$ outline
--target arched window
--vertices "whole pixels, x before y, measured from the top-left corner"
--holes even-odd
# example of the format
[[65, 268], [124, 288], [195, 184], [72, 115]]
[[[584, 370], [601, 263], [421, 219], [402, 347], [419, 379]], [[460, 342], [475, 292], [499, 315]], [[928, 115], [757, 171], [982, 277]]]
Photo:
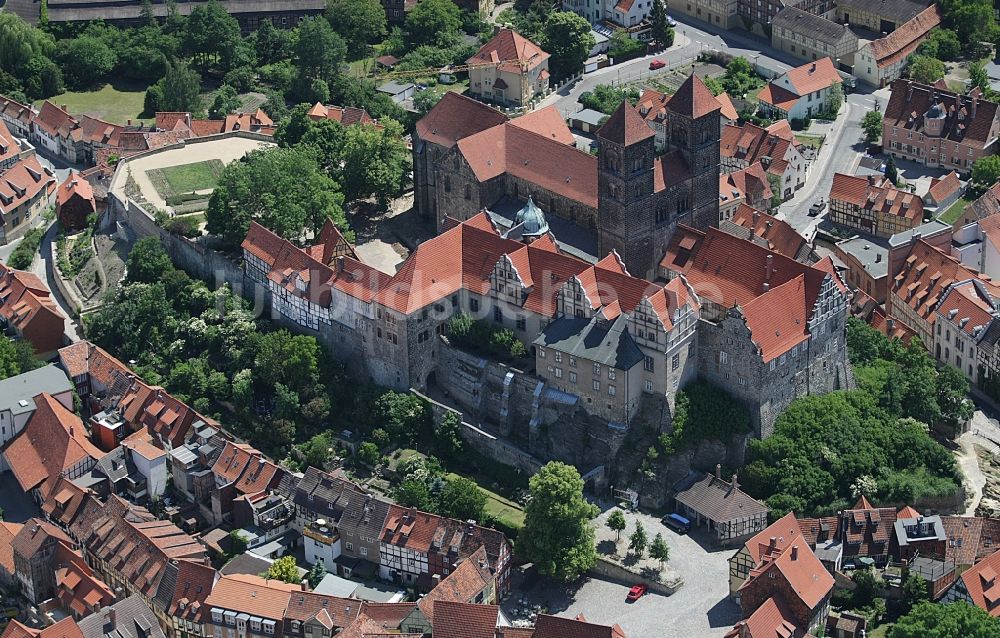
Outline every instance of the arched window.
[[472, 191], [471, 186], [467, 184], [464, 188], [464, 197], [467, 201], [472, 199]]

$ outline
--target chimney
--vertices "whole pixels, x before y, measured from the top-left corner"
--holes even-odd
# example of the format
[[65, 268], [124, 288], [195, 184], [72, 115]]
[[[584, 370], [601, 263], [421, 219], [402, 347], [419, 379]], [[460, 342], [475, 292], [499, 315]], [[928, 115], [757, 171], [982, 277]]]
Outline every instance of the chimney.
[[907, 83], [907, 88], [906, 101], [909, 102], [912, 100], [913, 88], [912, 84], [912, 80], [908, 80]]
[[971, 116], [973, 119], [976, 115], [977, 106], [978, 100], [978, 96], [974, 95], [972, 99], [971, 108]]
[[891, 333], [894, 329], [895, 320], [891, 318], [888, 318], [886, 322], [887, 330], [887, 332]]
[[132, 121], [131, 119], [127, 119], [127, 126], [131, 127], [132, 125]]
[[812, 73], [816, 71], [816, 63], [814, 62], [810, 65], [809, 72], [810, 73]]
[[736, 472], [732, 475], [731, 484], [732, 490], [734, 491], [739, 488], [739, 485]]
[[[116, 615], [114, 607], [107, 607], [105, 617], [105, 627], [109, 627], [112, 629], [114, 629], [116, 625]], [[105, 631], [106, 634], [112, 632], [108, 631]]]
[[716, 467], [715, 472], [715, 478], [721, 480], [721, 464], [717, 464]]
[[776, 537], [771, 536], [769, 540], [769, 550], [771, 550], [775, 549], [776, 545]]
[[798, 545], [793, 545], [791, 548], [791, 559], [793, 560], [797, 560], [798, 549]]
[[772, 274], [773, 266], [773, 254], [768, 254], [766, 258], [766, 274], [765, 281], [769, 282]]
[[875, 263], [880, 263], [882, 258], [882, 254], [880, 253], [878, 253], [876, 254]]
[[758, 222], [760, 217], [760, 212], [755, 209], [754, 208], [752, 219], [752, 223], [754, 228], [755, 228]]

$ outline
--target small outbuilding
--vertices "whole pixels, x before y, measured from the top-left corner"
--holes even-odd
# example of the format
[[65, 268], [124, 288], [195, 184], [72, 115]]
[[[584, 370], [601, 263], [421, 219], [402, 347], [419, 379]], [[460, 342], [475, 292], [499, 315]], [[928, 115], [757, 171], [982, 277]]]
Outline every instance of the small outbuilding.
[[84, 228], [87, 224], [87, 218], [98, 211], [92, 185], [77, 172], [71, 172], [67, 178], [58, 188], [56, 200], [56, 213], [61, 226], [65, 231], [74, 231]]
[[740, 490], [735, 474], [729, 482], [721, 479], [721, 467], [717, 465], [715, 475], [693, 471], [674, 486], [677, 511], [688, 518], [697, 526], [704, 525], [718, 542], [727, 543], [746, 538], [767, 528], [769, 507]]

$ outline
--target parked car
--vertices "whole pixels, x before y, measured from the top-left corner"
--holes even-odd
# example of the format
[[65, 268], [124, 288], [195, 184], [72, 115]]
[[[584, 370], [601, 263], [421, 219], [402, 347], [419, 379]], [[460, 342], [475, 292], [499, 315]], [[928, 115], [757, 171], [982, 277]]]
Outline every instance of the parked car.
[[808, 215], [814, 217], [820, 214], [826, 207], [826, 203], [823, 199], [812, 204], [809, 210]]
[[634, 602], [643, 596], [647, 591], [647, 585], [643, 584], [634, 584], [630, 589], [625, 600], [629, 602]]
[[666, 67], [666, 63], [660, 59], [653, 59], [649, 64], [649, 70], [657, 70]]
[[689, 532], [691, 527], [690, 520], [676, 513], [672, 513], [663, 517], [662, 522], [665, 525], [669, 527], [679, 534], [685, 534]]
[[669, 26], [674, 27], [678, 25], [677, 21], [670, 16], [668, 15], [666, 18], [667, 21]]

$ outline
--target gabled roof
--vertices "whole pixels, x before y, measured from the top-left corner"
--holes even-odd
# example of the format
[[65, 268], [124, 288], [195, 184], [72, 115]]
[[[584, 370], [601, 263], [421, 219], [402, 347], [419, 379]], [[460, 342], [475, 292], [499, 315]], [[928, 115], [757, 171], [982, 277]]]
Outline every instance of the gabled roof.
[[816, 556], [812, 549], [804, 542], [789, 545], [784, 551], [774, 556], [766, 556], [762, 565], [756, 567], [751, 570], [746, 581], [741, 585], [740, 590], [762, 587], [772, 588], [767, 580], [780, 576], [788, 583], [793, 593], [806, 608], [814, 611], [833, 590], [834, 579]]
[[722, 92], [714, 98], [719, 102], [721, 110], [720, 114], [729, 120], [736, 121], [739, 117], [738, 112], [730, 97], [727, 92]]
[[32, 518], [27, 521], [13, 538], [11, 545], [14, 554], [25, 559], [30, 559], [43, 549], [46, 544], [60, 541], [65, 543], [69, 546], [73, 546], [73, 540], [57, 526], [37, 518]]
[[480, 47], [476, 54], [469, 58], [465, 63], [473, 65], [479, 64], [496, 65], [498, 69], [505, 72], [522, 73], [522, 65], [527, 71], [534, 68], [550, 57], [548, 53], [543, 50], [537, 45], [512, 29], [506, 28], [500, 30], [490, 41]]
[[676, 491], [675, 499], [714, 521], [723, 522], [763, 515], [766, 515], [769, 510], [765, 504], [753, 498], [741, 490], [739, 486], [709, 474], [692, 471], [675, 486]]
[[87, 180], [80, 177], [78, 173], [71, 171], [64, 182], [59, 187], [57, 193], [57, 203], [61, 206], [75, 196], [80, 198], [90, 203], [92, 208], [96, 210], [93, 188]]
[[879, 68], [889, 66], [908, 56], [914, 52], [933, 29], [941, 23], [942, 15], [936, 3], [928, 7], [899, 26], [886, 36], [872, 41], [869, 45], [871, 54]]
[[156, 616], [139, 595], [135, 594], [85, 618], [77, 623], [85, 638], [165, 638]]
[[860, 176], [835, 173], [829, 196], [831, 201], [843, 201], [867, 210], [875, 211], [885, 215], [891, 215], [908, 219], [913, 226], [918, 225], [923, 218], [923, 201], [915, 194], [897, 189], [886, 180], [875, 176]]
[[944, 293], [935, 311], [953, 324], [956, 330], [978, 338], [993, 319], [995, 301], [973, 280], [951, 285]]
[[0, 212], [5, 217], [0, 220], [6, 223], [5, 216], [18, 207], [44, 194], [52, 192], [56, 186], [56, 180], [49, 170], [41, 165], [37, 157], [33, 155], [20, 160], [0, 175]]
[[237, 575], [220, 576], [211, 593], [206, 599], [205, 606], [246, 613], [280, 622], [283, 618], [293, 592], [301, 592], [301, 586], [263, 578], [258, 576], [241, 574]]
[[0, 638], [84, 638], [83, 634], [75, 621], [70, 615], [61, 620], [40, 630], [28, 627], [15, 619], [11, 620]]
[[284, 615], [286, 619], [309, 623], [315, 619], [331, 631], [348, 626], [356, 619], [361, 612], [363, 602], [356, 599], [344, 598], [310, 592], [292, 592]]
[[463, 138], [507, 122], [508, 117], [484, 103], [448, 90], [437, 104], [422, 118], [416, 124], [416, 133], [421, 140], [449, 148]]
[[89, 458], [94, 462], [104, 456], [103, 452], [93, 445], [87, 437], [87, 431], [79, 417], [49, 395], [43, 393], [33, 398], [37, 408], [22, 432], [7, 445], [3, 453], [24, 492], [38, 488], [43, 498], [47, 497], [61, 474]]
[[803, 538], [799, 524], [793, 512], [789, 513], [777, 520], [766, 528], [749, 539], [744, 546], [756, 565], [761, 564], [767, 555], [784, 551], [785, 549]]
[[794, 259], [800, 259], [804, 250], [809, 250], [808, 243], [790, 224], [767, 213], [755, 209], [744, 203], [739, 205], [731, 220], [734, 224], [743, 228], [750, 234], [766, 242], [766, 247], [787, 257]]
[[550, 138], [567, 145], [574, 145], [576, 140], [556, 106], [552, 105], [523, 114], [508, 121], [510, 125], [530, 131], [542, 136]]
[[636, 108], [631, 105], [628, 100], [624, 100], [604, 124], [594, 133], [599, 137], [626, 146], [635, 144], [656, 135]]
[[40, 128], [51, 137], [59, 136], [68, 138], [72, 130], [80, 126], [79, 121], [67, 112], [46, 99], [34, 119], [34, 125]]
[[619, 625], [608, 626], [588, 623], [581, 613], [575, 618], [567, 618], [542, 614], [537, 617], [535, 624], [535, 630], [533, 638], [625, 638], [625, 633]]
[[493, 579], [488, 561], [485, 547], [481, 547], [461, 562], [425, 596], [418, 601], [418, 607], [431, 624], [435, 626], [436, 612], [438, 604], [444, 602], [470, 603], [477, 602], [476, 597], [489, 587]]
[[999, 550], [962, 573], [961, 578], [974, 604], [988, 613], [991, 617], [1000, 617], [1000, 568], [1000, 552]]
[[495, 605], [489, 605], [443, 600], [438, 600], [434, 605], [434, 613], [433, 638], [496, 638], [496, 633], [499, 615], [499, 608]]
[[1000, 105], [974, 96], [958, 94], [929, 85], [917, 83], [907, 79], [897, 79], [891, 84], [892, 93], [884, 111], [884, 125], [920, 134], [927, 134], [926, 123], [928, 116], [933, 119], [942, 118], [941, 133], [933, 136], [983, 149], [996, 138], [994, 122]]
[[692, 73], [669, 99], [668, 108], [670, 112], [685, 116], [694, 119], [700, 118], [719, 110], [723, 107], [697, 74]]
[[837, 9], [859, 10], [871, 13], [896, 23], [897, 27], [912, 18], [925, 9], [927, 2], [918, 0], [838, 0]]
[[21, 530], [23, 525], [19, 523], [7, 522], [0, 522], [0, 567], [9, 575], [13, 575], [15, 572], [13, 553], [13, 542], [14, 538]]
[[772, 29], [783, 28], [800, 35], [808, 42], [817, 42], [832, 45], [837, 43], [846, 37], [856, 37], [847, 25], [843, 25], [828, 19], [793, 6], [785, 6], [772, 18]]
[[957, 172], [953, 170], [942, 178], [932, 178], [928, 194], [933, 204], [939, 204], [961, 189], [962, 185]]
[[738, 623], [726, 634], [726, 638], [801, 638], [806, 632], [795, 625], [795, 617], [777, 597], [770, 597], [747, 618]]
[[165, 610], [167, 614], [183, 619], [199, 622], [207, 609], [204, 603], [210, 594], [219, 575], [217, 571], [209, 565], [186, 559], [177, 559], [169, 562], [166, 566], [153, 600], [159, 608]]
[[[842, 79], [829, 56], [812, 61], [790, 70], [785, 74], [798, 96], [805, 96], [813, 92], [828, 88], [834, 84], [841, 83]], [[843, 30], [849, 30], [844, 26]], [[796, 11], [802, 10], [792, 8]]]

